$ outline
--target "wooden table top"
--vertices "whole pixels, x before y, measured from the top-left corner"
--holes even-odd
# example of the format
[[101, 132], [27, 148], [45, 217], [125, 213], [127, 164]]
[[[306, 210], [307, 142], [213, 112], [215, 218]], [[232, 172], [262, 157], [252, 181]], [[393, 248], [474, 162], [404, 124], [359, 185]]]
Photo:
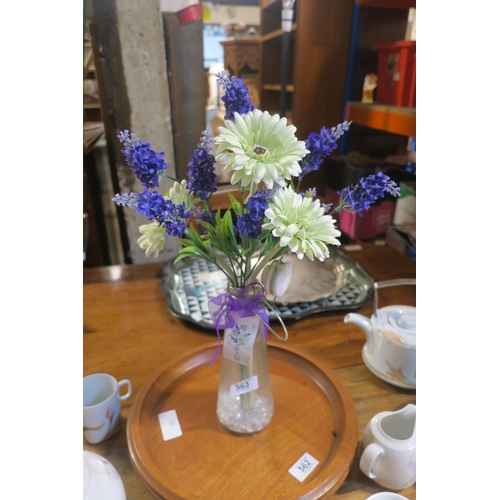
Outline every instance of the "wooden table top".
[[[130, 379], [134, 392], [129, 399], [122, 402], [122, 427], [116, 435], [99, 444], [90, 445], [83, 441], [83, 448], [92, 451], [106, 458], [115, 466], [123, 480], [128, 500], [149, 500], [153, 498], [135, 472], [129, 457], [126, 434], [126, 423], [135, 395], [150, 376], [160, 368], [202, 345], [212, 343], [217, 337], [215, 331], [207, 330], [172, 316], [168, 309], [164, 293], [160, 289], [162, 262], [148, 264], [83, 269], [83, 310], [84, 325], [83, 348], [83, 376], [99, 372], [111, 373], [117, 380]], [[330, 368], [342, 382], [354, 401], [359, 421], [358, 444], [353, 465], [345, 481], [331, 498], [342, 500], [364, 500], [372, 494], [386, 490], [364, 475], [359, 468], [362, 435], [367, 424], [374, 415], [382, 411], [394, 411], [410, 403], [416, 404], [416, 391], [397, 388], [381, 380], [371, 373], [362, 361], [361, 351], [366, 339], [362, 330], [355, 325], [343, 323], [344, 314], [321, 313], [287, 325], [289, 336], [287, 346], [308, 354]], [[378, 281], [399, 278], [416, 278], [416, 263], [392, 248], [363, 242], [361, 250], [347, 251], [348, 246], [341, 249], [355, 259]], [[416, 287], [391, 287], [380, 292], [380, 306], [395, 304], [416, 305]], [[399, 492], [410, 500], [416, 499], [416, 484]], [[373, 300], [357, 312], [366, 316], [373, 314]], [[222, 495], [219, 500], [226, 500]]]

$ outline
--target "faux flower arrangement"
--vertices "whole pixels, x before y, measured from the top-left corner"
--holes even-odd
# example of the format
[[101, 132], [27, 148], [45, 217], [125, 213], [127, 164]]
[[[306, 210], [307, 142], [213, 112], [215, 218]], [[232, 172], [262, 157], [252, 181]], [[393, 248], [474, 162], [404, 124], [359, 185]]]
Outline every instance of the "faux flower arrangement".
[[[291, 264], [280, 259], [286, 252], [294, 252], [299, 259], [324, 260], [329, 257], [329, 245], [339, 245], [340, 233], [331, 214], [345, 208], [361, 213], [387, 193], [397, 196], [400, 189], [382, 171], [368, 176], [340, 191], [340, 204], [335, 207], [322, 205], [313, 188], [301, 193], [300, 186], [305, 175], [319, 168], [322, 160], [336, 148], [338, 139], [350, 128], [348, 122], [310, 134], [305, 142], [295, 137], [296, 127], [287, 124], [286, 118], [256, 109], [250, 100], [247, 88], [242, 80], [221, 72], [217, 82], [224, 87], [225, 122], [215, 139], [205, 130], [188, 166], [187, 179], [180, 181], [167, 175], [164, 153], [159, 153], [127, 131], [119, 133], [126, 161], [144, 187], [144, 191], [115, 195], [113, 199], [118, 205], [132, 208], [152, 222], [139, 227], [141, 234], [138, 243], [147, 255], [158, 255], [168, 237], [174, 237], [183, 245], [175, 262], [187, 257], [201, 258], [217, 266], [226, 275], [228, 282], [227, 292], [211, 299], [207, 304], [220, 342], [211, 363], [215, 361], [221, 348], [220, 329], [226, 330], [217, 405], [218, 420], [227, 428], [237, 433], [251, 433], [263, 429], [271, 420], [274, 410], [266, 345], [268, 329], [276, 334], [269, 324], [266, 306], [272, 307], [266, 300], [266, 292], [278, 298], [286, 291], [291, 279]], [[231, 208], [224, 212], [212, 210], [211, 198], [218, 188], [215, 167], [216, 160], [231, 176], [231, 184], [236, 185], [241, 195], [241, 202], [229, 193]], [[160, 177], [167, 177], [175, 183], [165, 195], [157, 191]], [[285, 332], [285, 341], [289, 333], [278, 314]]]
[[[222, 100], [225, 106], [224, 126], [219, 128], [219, 135], [214, 139], [207, 128], [188, 165], [187, 179], [181, 181], [165, 174], [169, 166], [164, 161], [164, 153], [155, 152], [150, 146], [127, 131], [121, 132], [118, 137], [123, 144], [125, 159], [144, 187], [143, 193], [116, 194], [113, 199], [118, 205], [132, 208], [152, 222], [138, 227], [141, 234], [138, 243], [148, 256], [154, 253], [155, 258], [169, 237], [177, 238], [182, 247], [175, 262], [187, 257], [198, 257], [218, 266], [227, 277], [229, 286], [241, 289], [255, 281], [263, 270], [261, 281], [267, 281], [267, 289], [277, 296], [287, 285], [268, 278], [280, 274], [289, 282], [289, 269], [277, 264], [281, 256], [290, 251], [300, 259], [305, 257], [322, 261], [329, 257], [329, 245], [341, 245], [337, 238], [341, 235], [331, 215], [345, 208], [361, 213], [387, 193], [398, 197], [400, 188], [382, 172], [363, 177], [359, 182], [340, 191], [340, 204], [334, 207], [320, 203], [314, 188], [301, 193], [300, 186], [305, 175], [319, 168], [323, 159], [337, 147], [337, 141], [348, 129], [351, 123], [345, 122], [331, 128], [323, 127], [319, 133], [311, 133], [305, 142], [295, 137], [296, 128], [278, 115], [255, 109], [243, 80], [220, 72], [217, 81], [225, 91]], [[215, 167], [216, 160], [231, 176], [230, 184], [238, 186], [242, 203], [229, 194], [231, 206], [224, 214], [211, 208], [210, 199], [217, 190]], [[164, 195], [157, 191], [160, 177], [166, 177], [174, 181], [173, 187]]]

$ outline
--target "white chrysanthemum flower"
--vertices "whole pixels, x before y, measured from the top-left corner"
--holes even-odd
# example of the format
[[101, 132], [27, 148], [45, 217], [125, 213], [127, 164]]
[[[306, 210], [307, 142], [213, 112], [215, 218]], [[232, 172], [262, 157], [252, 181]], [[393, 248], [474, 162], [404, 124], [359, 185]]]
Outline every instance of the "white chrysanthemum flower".
[[298, 141], [295, 135], [296, 127], [287, 124], [286, 118], [281, 118], [276, 114], [271, 116], [268, 112], [255, 109], [250, 112], [242, 115], [234, 113], [234, 122], [230, 120], [225, 120], [225, 127], [219, 127], [220, 135], [215, 138], [216, 148], [216, 161], [223, 165], [226, 172], [234, 171], [230, 180], [233, 185], [239, 182], [246, 187], [253, 182], [257, 184], [263, 181], [267, 187], [271, 189], [274, 183], [285, 186], [285, 179], [289, 180], [293, 177], [297, 177], [301, 172], [299, 161], [309, 152], [305, 147], [305, 141]]
[[167, 193], [164, 198], [172, 201], [175, 205], [179, 205], [184, 203], [187, 211], [193, 205], [195, 196], [186, 188], [187, 182], [184, 178], [180, 183], [176, 181], [173, 186]]
[[309, 198], [296, 194], [290, 186], [277, 191], [265, 212], [266, 217], [270, 218], [270, 222], [264, 224], [263, 228], [272, 230], [273, 235], [280, 238], [280, 247], [288, 246], [292, 252], [296, 253], [298, 258], [302, 259], [305, 255], [311, 260], [317, 259], [323, 261], [330, 256], [327, 244], [341, 245], [337, 238], [342, 234], [335, 227], [335, 220], [329, 215], [324, 215], [324, 209], [317, 198], [314, 202]]
[[139, 247], [143, 250], [145, 250], [145, 255], [148, 257], [154, 252], [155, 259], [164, 246], [166, 238], [166, 229], [162, 226], [158, 226], [158, 222], [152, 222], [152, 223], [141, 225], [139, 228], [139, 232], [143, 235], [138, 240]]

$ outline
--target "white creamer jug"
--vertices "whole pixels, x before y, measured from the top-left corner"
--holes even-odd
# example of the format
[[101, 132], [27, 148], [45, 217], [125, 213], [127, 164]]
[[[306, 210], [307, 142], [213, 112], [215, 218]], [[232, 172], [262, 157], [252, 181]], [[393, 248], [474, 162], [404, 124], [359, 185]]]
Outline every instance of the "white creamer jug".
[[360, 468], [363, 473], [382, 486], [394, 490], [401, 490], [414, 484], [416, 480], [416, 406], [409, 403], [406, 407], [394, 412], [389, 411], [381, 412], [373, 417], [365, 429], [363, 437], [363, 451], [360, 461]]

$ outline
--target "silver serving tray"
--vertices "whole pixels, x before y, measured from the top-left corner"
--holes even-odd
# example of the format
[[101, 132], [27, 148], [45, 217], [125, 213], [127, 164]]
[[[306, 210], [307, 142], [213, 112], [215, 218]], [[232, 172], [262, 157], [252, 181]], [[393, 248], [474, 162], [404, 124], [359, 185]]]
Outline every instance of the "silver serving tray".
[[[335, 247], [330, 250], [330, 257], [323, 262], [316, 260], [312, 262], [305, 258], [301, 261], [293, 254], [286, 255], [283, 259], [293, 264], [292, 280], [288, 290], [279, 300], [267, 297], [273, 308], [268, 310], [269, 321], [277, 320], [277, 314], [285, 321], [295, 321], [310, 315], [323, 312], [345, 313], [361, 309], [373, 297], [373, 284], [375, 280], [359, 263]], [[226, 292], [227, 278], [218, 267], [198, 258], [190, 257], [182, 260], [174, 265], [174, 259], [167, 261], [163, 267], [163, 277], [160, 287], [165, 294], [169, 310], [175, 316], [197, 324], [205, 328], [215, 329], [208, 308], [209, 300]]]

